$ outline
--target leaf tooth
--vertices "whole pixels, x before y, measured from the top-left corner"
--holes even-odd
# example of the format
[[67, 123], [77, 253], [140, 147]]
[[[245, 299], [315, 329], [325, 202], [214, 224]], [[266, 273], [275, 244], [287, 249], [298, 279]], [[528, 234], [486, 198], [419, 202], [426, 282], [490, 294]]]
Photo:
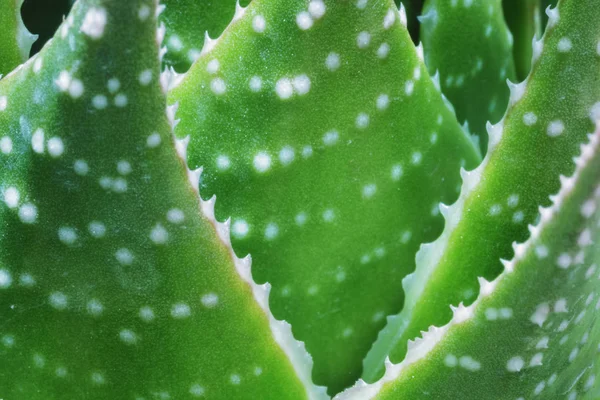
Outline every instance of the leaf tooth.
[[[514, 264], [512, 260], [500, 259], [501, 263], [503, 264], [504, 270], [505, 272], [510, 273], [514, 271]], [[494, 284], [495, 286], [495, 283]]]
[[467, 120], [465, 120], [461, 127], [463, 131], [464, 131], [467, 136], [472, 136], [469, 126], [469, 124]]
[[534, 36], [532, 40], [532, 66], [536, 63], [540, 56], [542, 52], [543, 48], [543, 40], [542, 38], [538, 39]]
[[456, 113], [453, 105], [452, 104], [444, 94], [442, 92], [442, 98], [444, 102], [444, 103], [450, 112], [456, 117]]
[[445, 219], [448, 220], [449, 210], [450, 210], [450, 206], [440, 202], [439, 204], [439, 208], [440, 212]]
[[228, 248], [231, 247], [230, 228], [230, 223], [231, 219], [229, 218], [223, 222], [219, 222], [219, 221], [215, 219], [214, 221], [215, 227], [216, 225], [218, 235], [221, 240]]
[[202, 56], [209, 53], [215, 46], [218, 40], [219, 39], [211, 39], [209, 35], [207, 30], [205, 33], [205, 38], [204, 42], [203, 47], [200, 54]]
[[160, 81], [161, 87], [164, 93], [166, 93], [171, 90], [177, 87], [182, 81], [186, 75], [177, 73], [171, 65], [163, 71], [160, 76]]
[[[412, 273], [407, 275], [402, 279], [402, 286], [404, 293], [407, 293], [410, 289], [415, 279], [415, 272]], [[429, 249], [432, 245], [431, 243], [427, 243], [421, 245], [419, 252], [429, 252], [428, 247]], [[388, 324], [393, 319], [399, 318], [399, 314], [397, 314], [388, 317]]]
[[503, 131], [504, 125], [504, 118], [501, 121], [495, 124], [492, 124], [488, 121], [486, 125], [486, 129], [489, 137], [488, 148], [488, 153], [491, 153], [495, 147], [499, 144], [502, 138]]
[[[398, 377], [404, 368], [424, 358], [443, 338], [446, 332], [458, 322], [455, 314], [449, 323], [439, 328], [440, 334], [436, 337], [429, 335], [423, 335], [423, 339], [408, 340], [408, 349], [404, 360], [393, 368], [395, 374], [390, 374], [388, 370], [382, 379], [367, 386], [361, 385], [350, 388], [334, 399], [341, 400], [355, 400], [372, 399], [380, 392], [384, 384], [391, 382]], [[522, 243], [515, 242], [512, 244], [515, 254], [512, 260], [500, 259], [506, 270], [501, 274], [490, 284], [495, 286], [514, 270], [515, 263], [529, 250], [533, 248], [537, 242], [534, 237], [530, 237], [526, 242]], [[600, 126], [595, 133], [589, 137], [590, 141], [582, 151], [582, 159], [589, 161], [595, 156], [597, 157], [600, 146]], [[571, 193], [573, 184], [571, 180], [578, 180], [583, 170], [588, 167], [590, 163], [579, 163], [572, 178], [561, 178], [561, 182], [567, 184], [559, 189], [557, 197], [562, 198], [566, 197]], [[542, 229], [550, 221], [556, 207], [552, 206], [547, 208], [539, 207], [542, 217], [536, 229]], [[485, 279], [479, 277], [480, 287], [480, 294], [469, 308], [473, 313], [489, 289]], [[428, 257], [422, 246], [417, 255], [418, 264]], [[428, 244], [427, 252], [431, 251], [436, 242]], [[600, 186], [596, 190], [596, 195], [600, 197]]]
[[464, 197], [473, 190], [477, 186], [480, 181], [482, 172], [484, 167], [480, 164], [477, 168], [471, 171], [466, 171], [462, 166], [460, 172], [463, 183], [462, 184], [461, 192]]
[[494, 291], [495, 287], [496, 286], [495, 281], [490, 282], [483, 277], [478, 277], [478, 281], [480, 285], [480, 292], [482, 296], [489, 296]]
[[525, 243], [517, 243], [516, 241], [512, 243], [512, 247], [514, 252], [514, 259], [515, 259], [519, 260], [523, 258], [527, 249], [527, 247]]
[[553, 213], [553, 211], [552, 207], [545, 207], [539, 206], [538, 210], [540, 215], [540, 224], [547, 222], [551, 217]]
[[202, 167], [199, 167], [199, 168], [192, 170], [188, 168], [187, 170], [188, 176], [188, 178], [194, 190], [198, 192], [199, 190], [199, 184], [200, 176], [202, 172]]
[[526, 81], [524, 81], [520, 83], [514, 83], [507, 79], [506, 81], [508, 86], [510, 90], [510, 104], [513, 105], [519, 101], [523, 96], [525, 92], [526, 86]]
[[326, 387], [322, 386], [317, 386], [312, 383], [312, 370], [313, 362], [312, 358], [306, 349], [305, 343], [297, 340], [294, 338], [291, 325], [287, 322], [282, 320], [276, 320], [268, 310], [270, 322], [275, 340], [285, 352], [290, 360], [300, 378], [305, 384], [308, 394], [309, 400], [326, 399], [330, 399], [326, 392]]
[[540, 231], [538, 227], [534, 225], [530, 224], [529, 223], [527, 227], [530, 233], [530, 235], [533, 239], [537, 239], [539, 236]]
[[435, 7], [431, 7], [426, 13], [417, 17], [422, 26], [429, 27], [427, 28], [431, 29], [437, 24], [438, 18], [438, 12], [436, 8]]
[[559, 22], [560, 18], [560, 16], [558, 6], [556, 6], [553, 8], [550, 6], [548, 6], [545, 11], [548, 17], [547, 28], [553, 27], [554, 26]]
[[190, 141], [190, 137], [189, 135], [181, 139], [175, 139], [176, 149], [178, 154], [183, 161], [187, 163], [187, 147]]
[[451, 306], [450, 307], [453, 313], [453, 319], [455, 323], [459, 324], [468, 320], [472, 318], [474, 314], [474, 306], [465, 306], [462, 301], [457, 307]]
[[159, 4], [156, 9], [155, 15], [157, 19], [162, 13], [166, 9], [166, 5], [164, 4]]
[[423, 46], [422, 42], [419, 42], [419, 44], [416, 48], [417, 55], [421, 61], [422, 62], [424, 63], [424, 53]]
[[[574, 161], [577, 167], [582, 167], [592, 158], [595, 151], [598, 145], [599, 138], [597, 134], [587, 134], [588, 139], [588, 143], [582, 143], [580, 146], [580, 155], [574, 158]], [[600, 120], [597, 124], [596, 130], [600, 130]]]
[[215, 213], [214, 211], [216, 199], [216, 195], [213, 195], [210, 199], [205, 201], [201, 199], [201, 208], [203, 213], [207, 219], [212, 222], [215, 221]]
[[[386, 372], [386, 376], [382, 380], [386, 380], [387, 376], [397, 376], [405, 365], [409, 365], [425, 356], [430, 351], [431, 351], [444, 335], [448, 328], [448, 325], [442, 327], [438, 327], [431, 325], [427, 331], [421, 331], [421, 336], [413, 340], [408, 340], [406, 359], [400, 363], [395, 365], [394, 368], [389, 371], [391, 373]], [[455, 319], [453, 323], [459, 323]]]
[[[407, 15], [406, 10], [403, 4], [401, 2], [400, 4], [399, 13], [401, 25], [402, 24], [406, 29], [407, 25]], [[422, 58], [421, 58], [422, 60], [424, 59]]]
[[[167, 115], [171, 128], [173, 129], [176, 127], [180, 120], [179, 119], [175, 119], [175, 116], [179, 107], [179, 103], [177, 102], [169, 106], [167, 106]], [[189, 136], [187, 139], [189, 143]], [[187, 143], [186, 145], [186, 150], [187, 148]]]
[[164, 40], [166, 32], [166, 28], [164, 23], [162, 22], [161, 22], [158, 27], [156, 33], [156, 42], [157, 46], [161, 46]]
[[167, 53], [168, 49], [166, 46], [162, 46], [164, 47], [161, 47], [159, 53], [159, 57], [161, 61], [162, 62], [164, 55]]
[[438, 68], [436, 71], [431, 77], [433, 83], [438, 92], [442, 93], [441, 92], [440, 75]]
[[[39, 35], [33, 34], [28, 30], [23, 21], [20, 13], [18, 13], [17, 30], [17, 42], [19, 49], [21, 53], [22, 60], [28, 60], [31, 49], [32, 44], [36, 41]], [[20, 10], [24, 1], [25, 0], [17, 0], [17, 9]]]
[[386, 356], [385, 363], [384, 361], [385, 369], [388, 370], [390, 368], [392, 368], [394, 364], [391, 361], [389, 357], [390, 356]]

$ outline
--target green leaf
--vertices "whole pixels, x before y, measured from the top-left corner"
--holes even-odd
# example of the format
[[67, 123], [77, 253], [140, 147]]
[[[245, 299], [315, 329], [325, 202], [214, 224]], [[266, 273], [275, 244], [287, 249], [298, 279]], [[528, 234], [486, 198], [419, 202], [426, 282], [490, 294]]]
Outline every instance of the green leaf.
[[32, 44], [36, 37], [28, 32], [22, 21], [20, 13], [21, 7], [23, 0], [0, 0], [0, 25], [2, 28], [0, 31], [0, 77], [8, 73], [23, 62], [29, 58], [29, 52]]
[[167, 51], [163, 59], [164, 65], [173, 67], [178, 72], [185, 72], [199, 56], [204, 45], [205, 35], [214, 38], [218, 38], [231, 21], [240, 6], [247, 6], [251, 0], [162, 0], [161, 4], [165, 6], [165, 11], [161, 13], [160, 20], [166, 26], [166, 38], [165, 43]]
[[216, 215], [218, 220], [232, 219], [233, 247], [239, 255], [253, 254], [255, 280], [273, 284], [271, 304], [274, 315], [291, 323], [296, 337], [304, 341], [315, 362], [314, 380], [335, 392], [350, 385], [360, 376], [361, 363], [387, 316], [398, 311], [402, 303], [401, 279], [414, 270], [414, 256], [420, 243], [438, 237], [442, 227], [437, 205], [439, 201], [451, 201], [457, 197], [460, 165], [474, 166], [479, 160], [469, 138], [465, 136], [427, 73], [392, 1], [363, 2], [255, 0], [215, 43], [210, 45], [169, 98], [170, 103], [179, 102], [177, 137], [191, 136], [188, 155], [190, 166], [205, 168], [200, 182], [204, 198], [217, 195]]
[[572, 158], [600, 115], [600, 55], [598, 51], [600, 11], [594, 0], [559, 2], [559, 8], [551, 11], [550, 26], [543, 39], [534, 46], [535, 63], [527, 81], [512, 87], [511, 105], [502, 121], [489, 129], [491, 139], [488, 154], [481, 165], [474, 172], [464, 173], [463, 190], [458, 201], [444, 211], [447, 221], [443, 234], [435, 242], [424, 245], [417, 256], [417, 270], [404, 283], [407, 296], [403, 313], [390, 319], [387, 327], [383, 330], [365, 362], [365, 379], [370, 382], [380, 376], [386, 355], [397, 363], [405, 357], [407, 340], [415, 338], [430, 326], [445, 324], [452, 317], [447, 305], [474, 302], [478, 275], [493, 280], [500, 272], [497, 259], [512, 257], [511, 241], [523, 241], [527, 234], [526, 226], [538, 217], [538, 205], [547, 206], [548, 196], [559, 188], [559, 174], [570, 174], [573, 170]]
[[427, 67], [432, 74], [439, 70], [442, 91], [454, 105], [459, 122], [467, 122], [470, 129], [478, 137], [482, 154], [487, 148], [487, 137], [485, 126], [488, 121], [494, 123], [500, 120], [508, 102], [510, 93], [506, 83], [507, 79], [515, 82], [515, 70], [512, 52], [512, 37], [504, 20], [501, 0], [482, 1], [462, 0], [426, 0], [421, 18], [421, 34]]
[[310, 360], [299, 343], [292, 340], [289, 325], [275, 320], [267, 309], [269, 287], [255, 285], [250, 278], [249, 259], [238, 260], [228, 242], [229, 229], [213, 220], [213, 203], [201, 202], [195, 187], [198, 171], [189, 171], [184, 164], [185, 143], [175, 144], [166, 111], [166, 98], [159, 84], [160, 63], [154, 4], [147, 0], [89, 0], [78, 3], [48, 46], [17, 72], [0, 81], [0, 163], [0, 188], [2, 199], [0, 215], [0, 398], [19, 400], [100, 399], [192, 399], [204, 396], [219, 399], [292, 399], [324, 397], [322, 392], [310, 384]]
[[540, 37], [542, 33], [541, 6], [541, 0], [504, 0], [502, 4], [507, 24], [514, 38], [513, 52], [517, 78], [521, 80], [525, 79], [529, 73], [531, 68], [531, 62], [533, 53], [532, 42], [535, 38]]
[[562, 186], [551, 207], [542, 210], [540, 225], [531, 228], [531, 237], [523, 244], [516, 245], [516, 257], [505, 265], [505, 272], [492, 282], [481, 280], [480, 294], [476, 302], [469, 307], [459, 306], [449, 324], [440, 328], [432, 327], [422, 338], [411, 344], [405, 361], [397, 365], [388, 365], [384, 379], [373, 385], [360, 384], [339, 397], [339, 400], [405, 399], [435, 398], [446, 399], [597, 399], [600, 392], [599, 377], [600, 321], [597, 317], [600, 306], [600, 254], [597, 246], [600, 236], [600, 129], [583, 149], [574, 177], [562, 179]]

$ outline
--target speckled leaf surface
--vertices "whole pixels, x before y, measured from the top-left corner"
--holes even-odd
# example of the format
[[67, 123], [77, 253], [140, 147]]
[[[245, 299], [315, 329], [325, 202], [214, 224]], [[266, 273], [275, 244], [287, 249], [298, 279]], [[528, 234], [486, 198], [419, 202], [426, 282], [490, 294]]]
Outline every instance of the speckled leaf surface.
[[389, 366], [384, 379], [376, 385], [359, 385], [340, 396], [340, 400], [399, 399], [491, 399], [597, 399], [599, 394], [600, 350], [600, 321], [597, 314], [600, 309], [600, 253], [597, 245], [600, 239], [600, 136], [599, 130], [584, 149], [574, 176], [563, 180], [562, 186], [551, 207], [543, 209], [540, 224], [531, 229], [532, 235], [524, 244], [518, 245], [515, 258], [506, 265], [505, 272], [492, 282], [482, 280], [478, 300], [470, 307], [458, 307], [451, 322], [443, 327], [430, 329], [423, 338], [412, 344], [405, 362], [395, 366]]
[[424, 49], [426, 65], [432, 74], [439, 70], [442, 91], [454, 106], [458, 118], [461, 123], [468, 122], [469, 129], [479, 140], [481, 151], [485, 153], [488, 139], [485, 128], [487, 121], [494, 123], [500, 120], [508, 103], [509, 93], [505, 80], [515, 81], [515, 70], [512, 52], [512, 38], [504, 19], [501, 0], [427, 0], [424, 5], [421, 20], [421, 39]]
[[530, 71], [533, 50], [532, 45], [533, 39], [541, 37], [542, 33], [542, 13], [541, 0], [504, 0], [502, 4], [506, 21], [509, 28], [513, 36], [513, 53], [517, 79], [522, 80], [526, 78]]
[[29, 55], [29, 51], [34, 40], [34, 36], [29, 33], [23, 24], [20, 13], [20, 11], [23, 0], [0, 0], [0, 36], [0, 76], [5, 75], [27, 59]]
[[302, 399], [317, 390], [304, 386], [279, 342], [285, 344], [285, 331], [254, 298], [267, 302], [267, 290], [241, 278], [249, 278], [248, 261], [238, 260], [216, 232], [220, 225], [209, 219], [211, 203], [201, 203], [182, 158], [177, 153], [166, 111], [166, 100], [158, 81], [160, 67], [154, 3], [146, 0], [119, 1], [89, 0], [78, 3], [48, 46], [21, 69], [0, 81], [0, 133], [0, 186], [3, 199], [0, 210], [0, 398], [15, 400], [112, 399]]
[[491, 139], [488, 153], [481, 166], [471, 173], [465, 173], [462, 191], [458, 201], [445, 210], [446, 222], [443, 234], [435, 242], [423, 246], [417, 256], [417, 270], [405, 282], [407, 297], [404, 309], [400, 315], [390, 319], [374, 346], [365, 364], [365, 378], [370, 381], [380, 376], [385, 357], [389, 354], [392, 362], [400, 362], [405, 356], [407, 339], [413, 339], [430, 326], [445, 324], [451, 316], [448, 306], [474, 300], [479, 275], [491, 280], [500, 272], [497, 259], [512, 257], [511, 241], [523, 241], [527, 234], [526, 226], [538, 218], [538, 206], [547, 204], [549, 195], [558, 190], [560, 174], [570, 174], [575, 166], [571, 160], [577, 153], [579, 145], [593, 128], [593, 123], [600, 115], [600, 55], [597, 50], [600, 37], [600, 11], [593, 1], [566, 1], [559, 3], [559, 8], [550, 12], [552, 19], [543, 40], [534, 45], [534, 67], [527, 81], [512, 88], [511, 105], [502, 121], [489, 129]]
[[160, 16], [160, 21], [164, 23], [166, 28], [165, 43], [167, 50], [162, 62], [166, 66], [171, 66], [178, 72], [186, 72], [194, 61], [199, 57], [207, 33], [211, 39], [219, 36], [231, 21], [236, 11], [237, 4], [244, 6], [249, 4], [251, 0], [211, 0], [164, 0], [160, 3], [166, 7]]
[[215, 43], [211, 44], [169, 98], [170, 103], [179, 102], [177, 137], [191, 136], [188, 158], [191, 167], [204, 167], [201, 182], [202, 196], [217, 195], [216, 216], [220, 221], [231, 217], [233, 247], [239, 255], [252, 254], [254, 279], [273, 284], [271, 306], [275, 316], [291, 322], [296, 338], [305, 342], [315, 361], [314, 381], [335, 391], [353, 383], [360, 374], [362, 360], [383, 324], [385, 316], [398, 311], [402, 304], [401, 279], [414, 269], [414, 256], [420, 243], [438, 237], [442, 227], [437, 205], [439, 201], [451, 201], [457, 197], [460, 165], [474, 166], [478, 158], [469, 138], [464, 135], [427, 73], [392, 1], [380, 0], [366, 2], [255, 0]]

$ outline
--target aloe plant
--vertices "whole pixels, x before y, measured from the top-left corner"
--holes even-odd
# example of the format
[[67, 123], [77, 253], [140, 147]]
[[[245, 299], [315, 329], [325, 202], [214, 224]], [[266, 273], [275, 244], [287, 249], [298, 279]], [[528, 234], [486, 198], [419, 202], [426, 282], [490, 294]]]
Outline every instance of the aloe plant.
[[593, 0], [563, 0], [549, 9], [544, 36], [530, 41], [541, 29], [540, 2], [461, 0], [410, 1], [406, 6], [390, 0], [269, 0], [235, 1], [79, 0], [42, 50], [28, 59], [32, 40], [20, 18], [21, 1], [0, 2], [0, 161], [0, 399], [294, 399], [545, 398], [594, 399], [599, 397], [597, 354], [600, 343], [598, 258], [600, 131], [593, 133], [600, 116], [600, 13]]

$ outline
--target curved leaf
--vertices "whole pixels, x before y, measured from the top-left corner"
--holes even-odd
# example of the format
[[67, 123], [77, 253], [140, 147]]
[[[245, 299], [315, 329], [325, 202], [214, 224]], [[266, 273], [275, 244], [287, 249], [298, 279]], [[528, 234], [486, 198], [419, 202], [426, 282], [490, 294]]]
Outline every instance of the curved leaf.
[[[206, 396], [217, 399], [316, 398], [323, 394], [306, 382], [310, 381], [310, 364], [301, 345], [292, 340], [289, 327], [273, 319], [268, 310], [268, 288], [252, 284], [248, 260], [237, 259], [228, 243], [228, 230], [211, 219], [212, 203], [202, 203], [188, 176], [196, 177], [178, 156], [166, 112], [166, 100], [158, 81], [160, 70], [154, 4], [145, 0], [86, 0], [77, 4], [48, 46], [26, 65], [0, 82], [0, 163], [0, 188], [3, 200], [0, 210], [0, 398], [16, 400], [104, 399], [191, 399]], [[177, 143], [183, 158], [185, 146]]]
[[339, 400], [404, 399], [438, 398], [443, 399], [596, 399], [599, 391], [600, 360], [597, 355], [600, 344], [600, 321], [597, 316], [600, 305], [600, 255], [597, 245], [600, 239], [600, 130], [591, 137], [591, 143], [584, 147], [574, 177], [562, 180], [562, 186], [551, 207], [542, 210], [541, 224], [531, 228], [532, 236], [528, 241], [517, 246], [515, 259], [505, 264], [505, 272], [493, 282], [482, 281], [479, 297], [471, 307], [460, 306], [454, 310], [454, 316], [449, 324], [440, 328], [432, 327], [422, 338], [411, 344], [405, 361], [397, 365], [389, 365], [383, 380], [373, 385], [360, 384], [339, 397]]
[[189, 165], [204, 168], [201, 183], [203, 196], [217, 195], [216, 216], [220, 221], [232, 217], [233, 246], [238, 254], [252, 253], [255, 279], [273, 284], [272, 310], [276, 316], [291, 322], [296, 337], [304, 341], [315, 360], [314, 380], [334, 392], [351, 384], [360, 374], [362, 360], [382, 326], [386, 315], [396, 312], [402, 303], [401, 279], [414, 269], [414, 255], [420, 243], [438, 236], [441, 226], [436, 203], [456, 199], [459, 165], [474, 166], [478, 160], [469, 138], [464, 135], [427, 73], [391, 0], [366, 2], [255, 0], [215, 43], [211, 44], [179, 85], [171, 91], [169, 102], [179, 102], [177, 137], [190, 136]]

